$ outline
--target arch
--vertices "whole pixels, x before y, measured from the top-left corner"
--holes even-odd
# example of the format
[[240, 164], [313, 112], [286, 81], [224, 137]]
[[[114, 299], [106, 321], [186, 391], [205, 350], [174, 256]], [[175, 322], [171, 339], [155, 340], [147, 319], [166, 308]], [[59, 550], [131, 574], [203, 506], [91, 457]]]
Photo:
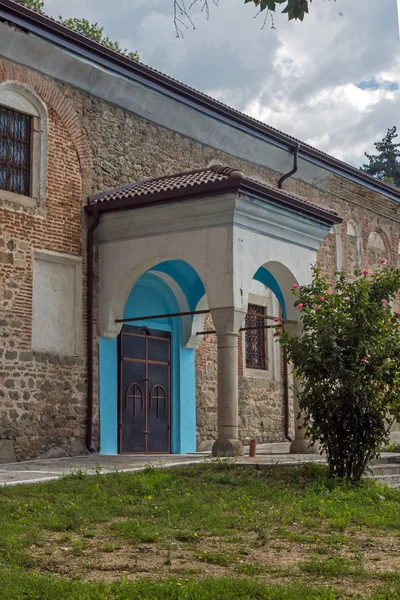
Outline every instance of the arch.
[[354, 220], [350, 219], [347, 224], [346, 235], [347, 271], [347, 277], [353, 277], [354, 271], [358, 270], [362, 268], [362, 238], [360, 225]]
[[167, 409], [167, 394], [165, 388], [159, 384], [155, 384], [151, 390], [149, 400], [149, 407], [151, 411], [153, 407], [153, 402], [154, 400], [157, 408], [157, 418], [159, 418], [160, 406], [160, 399], [164, 404], [164, 413]]
[[289, 268], [283, 264], [275, 261], [271, 261], [266, 263], [256, 271], [253, 278], [267, 286], [271, 290], [278, 300], [281, 307], [283, 316], [289, 319], [297, 319], [297, 312], [294, 306], [294, 300], [291, 292], [293, 284], [299, 283]]
[[144, 395], [142, 387], [136, 382], [131, 383], [126, 392], [125, 397], [125, 409], [128, 410], [129, 399], [132, 398], [133, 400], [133, 417], [136, 418], [136, 400], [139, 398], [142, 412], [144, 409]]
[[386, 258], [390, 263], [390, 246], [388, 238], [383, 230], [379, 228], [371, 231], [368, 237], [367, 244], [367, 261], [369, 269], [374, 269], [378, 267], [380, 258]]
[[47, 106], [36, 92], [23, 83], [10, 80], [0, 83], [0, 105], [4, 106], [22, 113], [31, 117], [32, 121], [31, 133], [32, 137], [31, 170], [31, 197], [40, 202], [46, 198], [46, 194], [48, 143], [48, 119]]
[[360, 237], [361, 235], [361, 230], [359, 225], [355, 220], [351, 219], [350, 219], [347, 224], [347, 228], [346, 232], [348, 236]]
[[[125, 273], [118, 289], [113, 293], [113, 301], [118, 303], [118, 308], [111, 304], [110, 315], [117, 314], [122, 318], [153, 317], [149, 319], [139, 320], [129, 323], [138, 327], [145, 327], [152, 331], [165, 331], [171, 333], [171, 449], [173, 453], [191, 452], [196, 450], [196, 422], [195, 345], [192, 334], [193, 316], [158, 318], [153, 316], [192, 311], [202, 302], [206, 302], [204, 286], [196, 271], [185, 261], [176, 259], [162, 260], [153, 259], [139, 264]], [[118, 370], [118, 351], [117, 334], [123, 324], [116, 324], [110, 338], [100, 337], [100, 405], [101, 452], [107, 454], [117, 454], [117, 425], [118, 379], [115, 375]], [[159, 389], [156, 395], [150, 394], [149, 400], [158, 401], [157, 408], [160, 411]], [[196, 344], [202, 342], [197, 335]]]
[[[142, 262], [127, 270], [115, 287], [111, 294], [109, 306], [105, 302], [100, 317], [100, 331], [103, 336], [112, 338], [118, 336], [122, 327], [121, 323], [115, 321], [122, 318], [130, 294], [133, 287], [146, 272], [153, 273], [166, 282], [173, 290], [178, 302], [179, 308], [176, 312], [186, 312], [194, 310], [201, 298], [205, 293], [205, 287], [196, 270], [187, 262], [179, 259], [162, 257], [153, 257]], [[185, 319], [185, 338], [187, 342], [191, 335], [191, 327], [192, 319]], [[131, 315], [132, 317], [148, 315]], [[106, 288], [104, 292], [110, 292]], [[109, 314], [103, 314], [105, 310]]]
[[57, 85], [47, 78], [38, 73], [30, 71], [23, 67], [3, 60], [0, 66], [0, 79], [7, 83], [22, 84], [35, 93], [47, 106], [51, 107], [60, 118], [68, 130], [77, 153], [81, 169], [83, 189], [82, 192], [84, 196], [90, 195], [91, 189], [91, 179], [93, 168], [92, 151], [80, 117], [74, 106]]

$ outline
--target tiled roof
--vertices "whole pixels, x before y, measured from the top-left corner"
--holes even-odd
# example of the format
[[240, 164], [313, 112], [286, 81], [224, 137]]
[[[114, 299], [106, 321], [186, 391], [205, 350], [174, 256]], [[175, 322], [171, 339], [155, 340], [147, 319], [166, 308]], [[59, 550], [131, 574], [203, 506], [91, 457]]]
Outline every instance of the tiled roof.
[[244, 177], [243, 173], [232, 168], [219, 165], [214, 165], [208, 168], [184, 173], [174, 174], [146, 180], [132, 184], [130, 184], [89, 197], [89, 203], [106, 202], [119, 199], [131, 198], [186, 188], [193, 188], [201, 185], [208, 184], [233, 178]]
[[[181, 196], [183, 191], [187, 191], [187, 197], [193, 196], [197, 192], [211, 195], [217, 191], [232, 189], [238, 189], [242, 186], [253, 188], [255, 192], [260, 191], [265, 195], [278, 196], [282, 199], [286, 199], [287, 204], [292, 204], [293, 208], [300, 209], [308, 207], [332, 215], [338, 222], [337, 213], [327, 207], [319, 206], [306, 198], [294, 195], [286, 191], [245, 176], [242, 172], [229, 166], [213, 165], [206, 168], [198, 170], [149, 179], [106, 191], [89, 197], [89, 208], [99, 204], [103, 208], [110, 203], [110, 210], [114, 204], [119, 204], [118, 208], [121, 208], [121, 202], [134, 201], [130, 207], [134, 209], [135, 201], [141, 197], [147, 197], [150, 204], [153, 198], [158, 201], [162, 200], [165, 194], [165, 200], [172, 200], [175, 192]], [[127, 204], [123, 207], [129, 208]]]

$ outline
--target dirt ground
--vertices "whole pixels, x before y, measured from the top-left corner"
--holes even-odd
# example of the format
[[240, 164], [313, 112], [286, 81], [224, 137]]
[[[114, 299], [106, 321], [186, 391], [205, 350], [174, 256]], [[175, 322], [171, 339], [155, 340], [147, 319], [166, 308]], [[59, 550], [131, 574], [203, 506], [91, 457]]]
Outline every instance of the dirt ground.
[[[312, 542], [301, 542], [283, 537], [298, 537], [307, 533], [294, 527], [277, 534], [270, 530], [263, 536], [252, 533], [243, 538], [231, 538], [199, 537], [185, 541], [173, 539], [138, 545], [129, 540], [116, 538], [109, 533], [110, 523], [105, 527], [97, 527], [95, 533], [78, 535], [54, 534], [39, 545], [32, 546], [31, 551], [36, 563], [36, 571], [51, 573], [64, 577], [80, 577], [86, 582], [103, 580], [108, 581], [121, 579], [134, 580], [140, 577], [156, 579], [172, 576], [180, 578], [210, 576], [250, 576], [254, 579], [279, 584], [300, 579], [336, 587], [346, 594], [369, 592], [386, 580], [400, 573], [400, 551], [399, 538], [385, 534], [368, 536], [357, 531], [349, 532], [332, 541], [332, 535], [322, 535]], [[333, 571], [329, 569], [329, 562], [338, 559], [342, 572], [338, 572], [336, 565]], [[324, 561], [328, 561], [328, 568], [323, 567]]]

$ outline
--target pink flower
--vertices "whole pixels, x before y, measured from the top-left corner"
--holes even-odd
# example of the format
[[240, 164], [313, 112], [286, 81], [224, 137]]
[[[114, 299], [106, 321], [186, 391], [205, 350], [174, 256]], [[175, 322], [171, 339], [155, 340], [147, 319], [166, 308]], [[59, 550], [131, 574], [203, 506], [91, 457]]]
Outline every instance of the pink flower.
[[310, 299], [314, 299], [315, 298], [315, 294], [311, 294], [310, 297]]
[[369, 275], [369, 270], [365, 269], [363, 271], [362, 269], [362, 274], [365, 276]]
[[367, 364], [369, 364], [369, 361], [366, 359], [364, 359], [361, 361]]
[[385, 258], [381, 258], [379, 262], [381, 263], [379, 264], [387, 264], [388, 260]]
[[273, 322], [278, 323], [282, 322], [281, 321], [281, 319], [277, 317], [273, 319]]
[[319, 310], [321, 307], [319, 305], [315, 305], [314, 308], [315, 311]]
[[400, 312], [396, 312], [395, 314], [399, 319], [400, 317]]
[[387, 305], [388, 303], [387, 299], [382, 299], [381, 301], [382, 305]]
[[320, 296], [320, 301], [323, 302], [325, 301], [325, 297], [324, 296]]
[[300, 303], [295, 307], [300, 310], [302, 308], [303, 308], [304, 305], [301, 303]]
[[298, 289], [299, 288], [298, 284], [294, 283], [292, 286], [293, 289]]

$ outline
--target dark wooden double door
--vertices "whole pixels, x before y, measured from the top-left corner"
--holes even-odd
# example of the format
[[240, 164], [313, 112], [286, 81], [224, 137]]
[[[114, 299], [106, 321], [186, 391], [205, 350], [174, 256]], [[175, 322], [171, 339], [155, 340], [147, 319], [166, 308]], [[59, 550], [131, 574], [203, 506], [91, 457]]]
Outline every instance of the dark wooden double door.
[[170, 383], [170, 358], [171, 334], [167, 332], [138, 327], [124, 326], [120, 336], [120, 358], [119, 362], [120, 374], [119, 415], [119, 453], [170, 453], [170, 424], [171, 420]]

